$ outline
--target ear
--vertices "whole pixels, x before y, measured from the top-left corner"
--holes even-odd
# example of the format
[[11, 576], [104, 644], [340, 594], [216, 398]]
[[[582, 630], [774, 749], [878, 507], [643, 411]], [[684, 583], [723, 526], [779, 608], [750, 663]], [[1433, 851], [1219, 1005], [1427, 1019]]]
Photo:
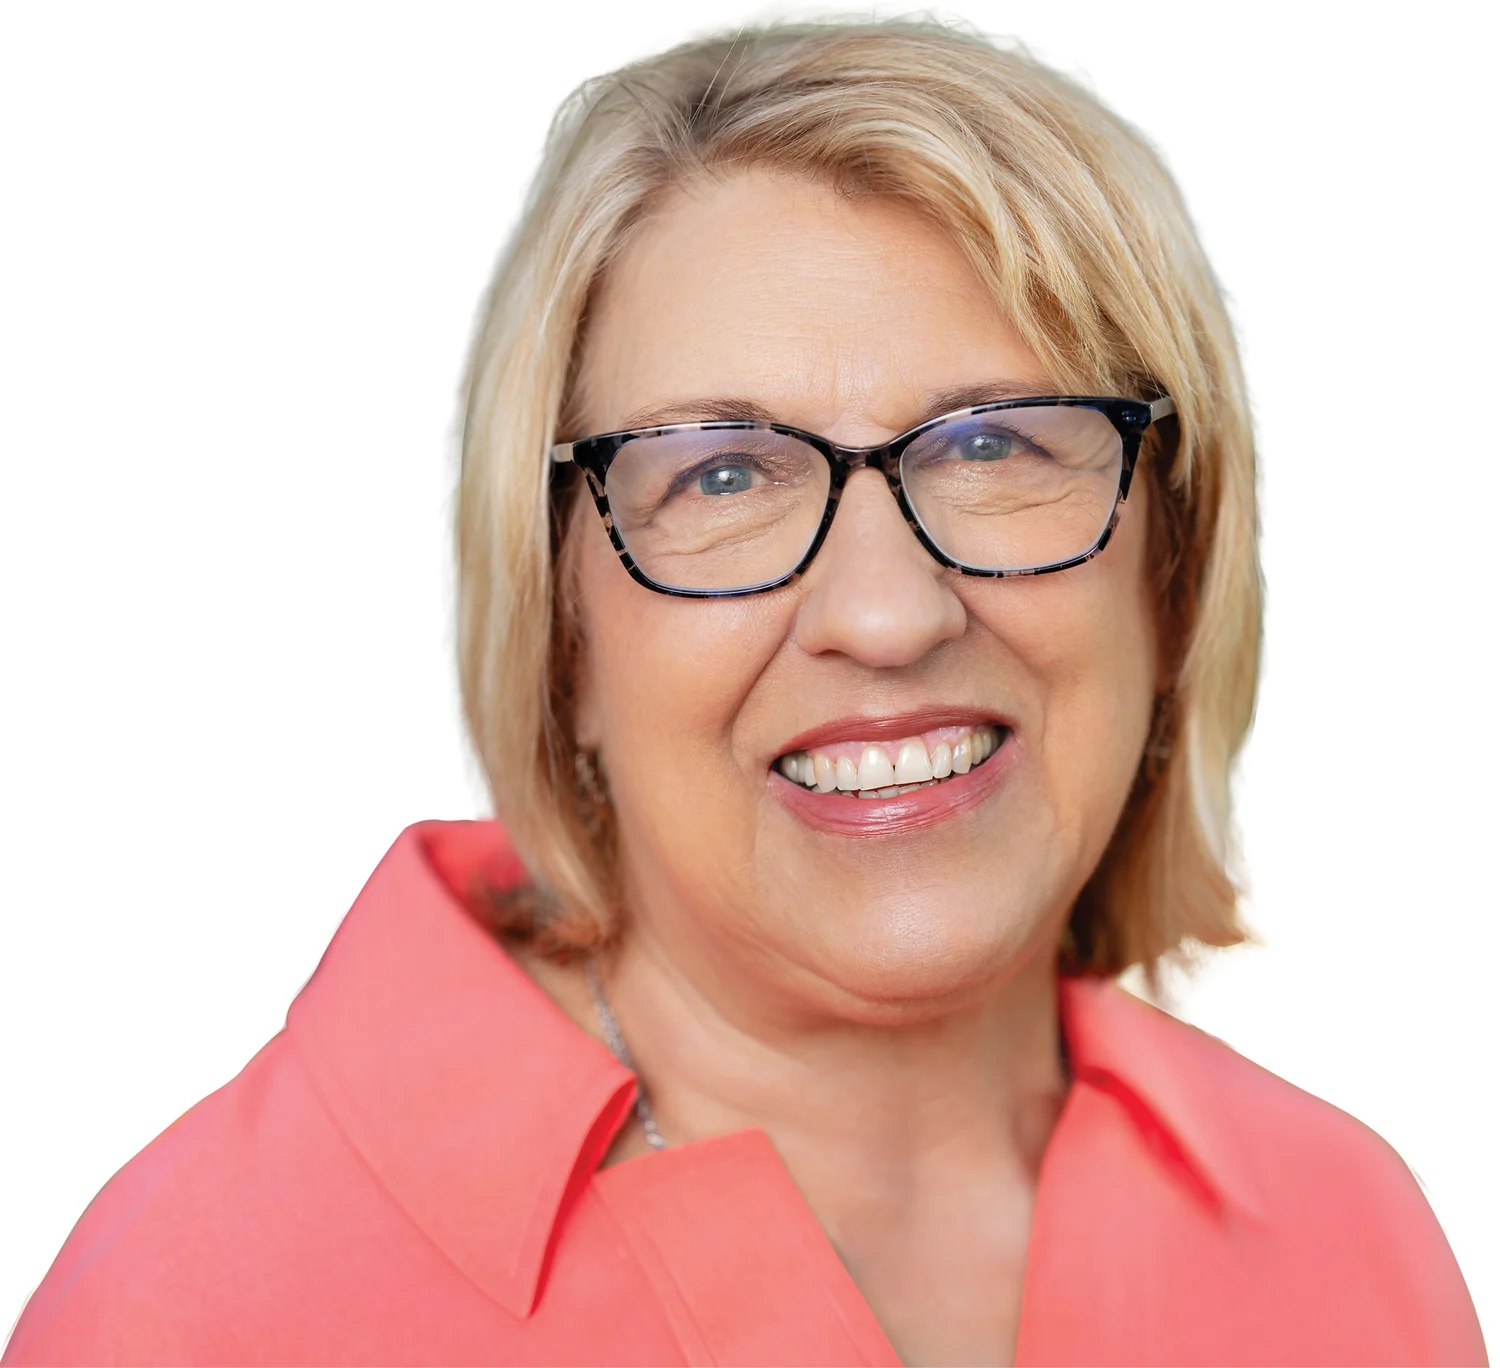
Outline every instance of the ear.
[[558, 577], [559, 631], [563, 642], [556, 658], [557, 668], [567, 674], [562, 687], [571, 704], [574, 739], [580, 750], [598, 750], [602, 734], [597, 698], [598, 694], [592, 673], [582, 594], [581, 554], [592, 515], [586, 488], [581, 481], [561, 521], [560, 540], [555, 564]]
[[574, 727], [576, 743], [581, 750], [596, 751], [600, 748], [602, 731], [595, 701], [596, 693], [588, 665], [586, 648], [576, 651], [573, 658], [574, 680]]
[[1192, 568], [1188, 563], [1186, 541], [1189, 534], [1189, 519], [1181, 491], [1173, 487], [1172, 474], [1180, 438], [1179, 418], [1173, 413], [1149, 429], [1136, 476], [1148, 498], [1148, 571], [1154, 596], [1157, 645], [1156, 693], [1159, 699], [1173, 696], [1178, 686], [1196, 594], [1192, 581]]
[[1185, 637], [1191, 596], [1183, 550], [1183, 512], [1176, 498], [1161, 486], [1155, 452], [1149, 468], [1138, 471], [1130, 493], [1132, 502], [1137, 496], [1137, 485], [1146, 505], [1147, 535], [1145, 576], [1151, 599], [1151, 613], [1154, 630], [1156, 664], [1154, 692], [1158, 698], [1170, 697], [1176, 690], [1186, 645]]

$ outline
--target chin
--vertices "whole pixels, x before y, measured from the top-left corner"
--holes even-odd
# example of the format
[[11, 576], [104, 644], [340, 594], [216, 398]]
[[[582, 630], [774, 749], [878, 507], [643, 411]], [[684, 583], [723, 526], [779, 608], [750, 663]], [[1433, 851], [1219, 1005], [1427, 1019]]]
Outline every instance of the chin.
[[784, 946], [785, 955], [834, 989], [840, 996], [866, 1005], [873, 1017], [909, 1019], [946, 1012], [967, 996], [981, 996], [1034, 961], [1060, 935], [1063, 912], [1052, 907], [1053, 899], [996, 899], [993, 893], [973, 884], [962, 888], [933, 888], [919, 893], [864, 901], [858, 915], [820, 919], [815, 937], [808, 937], [805, 919], [798, 928], [797, 944]]

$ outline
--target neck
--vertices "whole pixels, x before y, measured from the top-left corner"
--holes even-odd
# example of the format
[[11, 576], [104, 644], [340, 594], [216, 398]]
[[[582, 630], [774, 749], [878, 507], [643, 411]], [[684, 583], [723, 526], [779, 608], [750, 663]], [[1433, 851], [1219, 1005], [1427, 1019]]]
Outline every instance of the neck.
[[[600, 968], [603, 985], [667, 1146], [679, 1146], [748, 1128], [764, 1130], [904, 1362], [1010, 1361], [1016, 1341], [1040, 1159], [1066, 1096], [1056, 979], [1050, 954], [1036, 951], [939, 1002], [931, 996], [871, 1001], [800, 972], [774, 974], [751, 947], [707, 954], [688, 932], [659, 938], [638, 921]], [[522, 961], [583, 1028], [603, 1039], [582, 965], [568, 971], [529, 955]], [[634, 1119], [618, 1137], [607, 1163], [650, 1153], [644, 1130]]]
[[667, 1143], [680, 1144], [754, 1126], [766, 1131], [816, 1209], [866, 1185], [850, 1183], [850, 1174], [880, 1175], [882, 1191], [901, 1192], [943, 1175], [971, 1183], [980, 1172], [1032, 1180], [1066, 1088], [1058, 1020], [1056, 980], [1049, 956], [1037, 954], [941, 1000], [869, 1002], [820, 982], [812, 992], [800, 974], [768, 975], [753, 955], [721, 954], [673, 936], [670, 947], [639, 923], [601, 969], [605, 987]]

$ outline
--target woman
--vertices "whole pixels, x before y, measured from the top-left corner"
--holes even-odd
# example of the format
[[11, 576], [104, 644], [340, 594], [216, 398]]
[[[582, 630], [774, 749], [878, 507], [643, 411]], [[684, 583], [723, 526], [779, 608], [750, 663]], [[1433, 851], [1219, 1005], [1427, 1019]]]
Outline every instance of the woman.
[[1480, 1362], [1485, 1354], [1461, 1275], [1411, 1175], [1370, 1131], [1112, 986], [1112, 976], [1185, 947], [1239, 941], [1229, 862], [1229, 767], [1252, 716], [1259, 628], [1252, 441], [1237, 360], [1221, 301], [1169, 178], [1136, 134], [1049, 70], [963, 35], [919, 24], [785, 27], [688, 46], [589, 86], [564, 115], [519, 233], [503, 260], [471, 367], [459, 517], [461, 657], [468, 716], [502, 824], [422, 824], [399, 837], [266, 1049], [115, 1176], [84, 1216], [21, 1320], [5, 1362], [550, 1363]]

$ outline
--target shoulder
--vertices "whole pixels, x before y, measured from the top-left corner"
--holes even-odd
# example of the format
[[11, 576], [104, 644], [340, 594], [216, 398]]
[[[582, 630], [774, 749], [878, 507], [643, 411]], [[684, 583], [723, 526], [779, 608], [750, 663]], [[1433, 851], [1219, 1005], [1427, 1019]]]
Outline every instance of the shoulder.
[[248, 1347], [238, 1334], [268, 1301], [285, 1306], [285, 1286], [320, 1252], [309, 1236], [320, 1220], [338, 1221], [337, 1207], [347, 1205], [348, 1187], [362, 1178], [337, 1131], [327, 1123], [283, 1032], [268, 1043], [232, 1081], [191, 1108], [113, 1176], [87, 1208], [23, 1312], [6, 1351], [5, 1363], [112, 1363], [229, 1361], [243, 1357]]
[[1134, 1067], [1187, 1148], [1238, 1187], [1268, 1249], [1280, 1251], [1275, 1261], [1291, 1276], [1314, 1278], [1334, 1305], [1353, 1306], [1411, 1348], [1413, 1361], [1481, 1362], [1484, 1353], [1475, 1312], [1456, 1260], [1416, 1178], [1396, 1150], [1368, 1125], [1249, 1060], [1221, 1040], [1111, 985], [1098, 1009], [1129, 1041]]
[[1357, 1192], [1363, 1204], [1402, 1210], [1415, 1201], [1427, 1209], [1415, 1179], [1397, 1153], [1377, 1133], [1347, 1113], [1244, 1057], [1227, 1043], [1105, 980], [1071, 982], [1064, 1001], [1082, 1052], [1082, 1066], [1107, 1072], [1127, 1083], [1178, 1136], [1220, 1166], [1244, 1169], [1256, 1197], [1276, 1206], [1299, 1201], [1314, 1191], [1330, 1197]]
[[1245, 1057], [1221, 1039], [1142, 1002], [1137, 1009], [1152, 1015], [1154, 1030], [1172, 1039], [1176, 1062], [1222, 1118], [1225, 1129], [1248, 1164], [1269, 1211], [1285, 1217], [1354, 1205], [1368, 1219], [1398, 1223], [1418, 1215], [1425, 1226], [1432, 1216], [1414, 1175], [1393, 1147], [1374, 1130], [1340, 1108], [1300, 1088]]

